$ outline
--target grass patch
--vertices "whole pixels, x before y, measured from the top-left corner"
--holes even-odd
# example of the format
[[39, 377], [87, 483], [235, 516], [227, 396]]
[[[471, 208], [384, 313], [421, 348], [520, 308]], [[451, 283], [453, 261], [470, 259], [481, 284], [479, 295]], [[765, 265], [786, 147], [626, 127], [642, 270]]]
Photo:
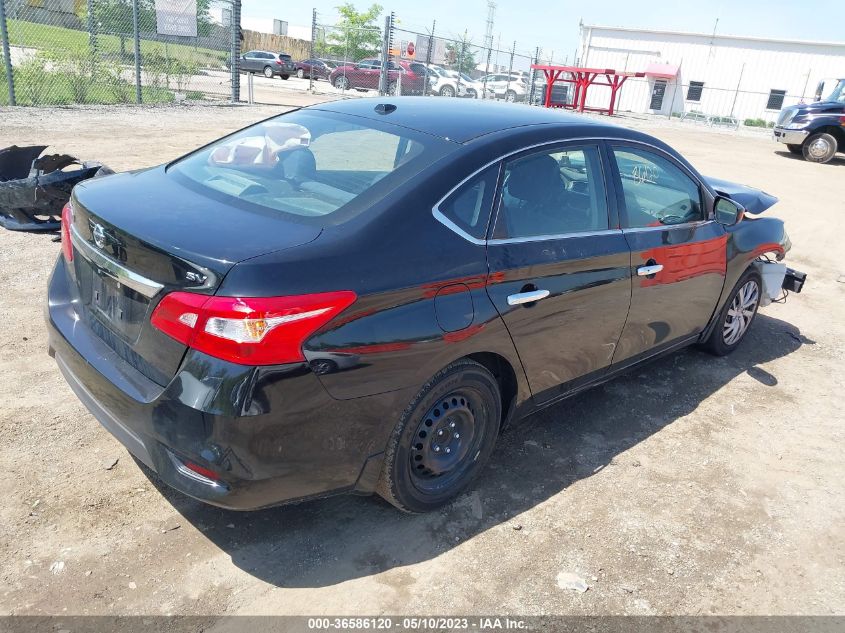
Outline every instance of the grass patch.
[[[8, 19], [9, 38], [11, 45], [72, 54], [87, 54], [89, 50], [89, 33], [83, 31], [19, 20]], [[145, 56], [158, 57], [165, 57], [197, 65], [201, 67], [218, 69], [225, 68], [229, 52], [180, 44], [174, 44], [142, 39], [140, 43], [142, 64]], [[134, 41], [131, 35], [125, 36], [123, 49], [121, 47], [121, 38], [116, 35], [97, 34], [97, 46], [99, 54], [104, 57], [120, 57], [122, 49], [131, 57], [134, 49]]]
[[[49, 90], [37, 95], [37, 101], [33, 101], [31, 94], [16, 88], [16, 105], [29, 106], [43, 106], [66, 105], [80, 103], [77, 99], [79, 92], [78, 86], [74, 87], [71, 79], [59, 73], [50, 73], [42, 76], [42, 80], [49, 85]], [[109, 78], [103, 81], [94, 81], [88, 85], [82, 103], [93, 104], [118, 104], [135, 102], [135, 84], [124, 83], [117, 87], [113, 79]], [[174, 101], [173, 91], [158, 87], [142, 86], [142, 101], [146, 104], [169, 103]], [[4, 79], [3, 83], [0, 87], [0, 105], [9, 105], [7, 86]], [[22, 80], [16, 71], [15, 77], [19, 87]]]

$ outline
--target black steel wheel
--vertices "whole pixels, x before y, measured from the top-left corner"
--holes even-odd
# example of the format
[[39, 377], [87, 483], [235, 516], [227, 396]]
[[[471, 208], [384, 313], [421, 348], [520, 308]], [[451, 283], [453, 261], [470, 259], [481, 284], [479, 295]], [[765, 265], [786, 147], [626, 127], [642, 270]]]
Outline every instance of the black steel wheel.
[[451, 364], [436, 374], [423, 388], [406, 410], [396, 427], [388, 445], [378, 491], [381, 496], [400, 509], [410, 512], [427, 512], [446, 505], [471, 483], [481, 470], [492, 452], [498, 433], [502, 413], [499, 387], [493, 375], [479, 363], [466, 359]]

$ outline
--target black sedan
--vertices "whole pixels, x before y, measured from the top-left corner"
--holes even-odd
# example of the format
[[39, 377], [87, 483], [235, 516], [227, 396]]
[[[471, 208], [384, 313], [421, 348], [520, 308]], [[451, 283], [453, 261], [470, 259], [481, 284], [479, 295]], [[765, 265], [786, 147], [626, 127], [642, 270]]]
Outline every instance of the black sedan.
[[776, 200], [758, 190], [704, 178], [673, 149], [651, 136], [551, 110], [482, 102], [410, 98], [338, 100], [265, 120], [164, 166], [92, 180], [77, 186], [63, 216], [63, 250], [50, 280], [47, 313], [50, 351], [71, 387], [96, 418], [166, 483], [198, 499], [227, 508], [250, 509], [343, 492], [378, 493], [404, 511], [428, 511], [449, 502], [482, 471], [505, 424], [651, 359], [694, 343], [723, 355], [740, 345], [761, 303], [789, 288], [800, 291], [801, 275], [774, 262], [790, 248], [781, 220], [756, 216]]

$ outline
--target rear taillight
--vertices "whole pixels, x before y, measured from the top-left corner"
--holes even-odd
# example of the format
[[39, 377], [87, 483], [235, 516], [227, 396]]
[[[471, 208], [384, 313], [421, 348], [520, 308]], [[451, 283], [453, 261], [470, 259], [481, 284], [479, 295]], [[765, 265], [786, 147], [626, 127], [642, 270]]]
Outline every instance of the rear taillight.
[[61, 223], [61, 235], [62, 251], [67, 262], [72, 262], [73, 258], [73, 247], [72, 247], [70, 230], [73, 220], [73, 209], [71, 203], [69, 202], [62, 208]]
[[276, 62], [277, 65], [283, 65], [283, 64], [282, 60], [277, 59]]
[[304, 360], [301, 348], [306, 339], [357, 300], [355, 293], [349, 290], [324, 293], [281, 297], [247, 298], [207, 296], [184, 292], [173, 292], [164, 297], [153, 312], [151, 320], [153, 326], [189, 347], [218, 358], [245, 365], [268, 365], [295, 362]]

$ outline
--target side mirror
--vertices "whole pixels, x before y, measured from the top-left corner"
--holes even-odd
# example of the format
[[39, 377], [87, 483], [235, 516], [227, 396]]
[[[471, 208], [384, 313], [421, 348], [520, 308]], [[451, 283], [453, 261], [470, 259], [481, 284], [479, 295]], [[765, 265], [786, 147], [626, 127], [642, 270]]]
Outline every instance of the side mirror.
[[715, 221], [725, 226], [732, 226], [737, 224], [743, 219], [745, 210], [743, 206], [729, 198], [723, 197], [718, 197], [714, 205], [714, 209]]

